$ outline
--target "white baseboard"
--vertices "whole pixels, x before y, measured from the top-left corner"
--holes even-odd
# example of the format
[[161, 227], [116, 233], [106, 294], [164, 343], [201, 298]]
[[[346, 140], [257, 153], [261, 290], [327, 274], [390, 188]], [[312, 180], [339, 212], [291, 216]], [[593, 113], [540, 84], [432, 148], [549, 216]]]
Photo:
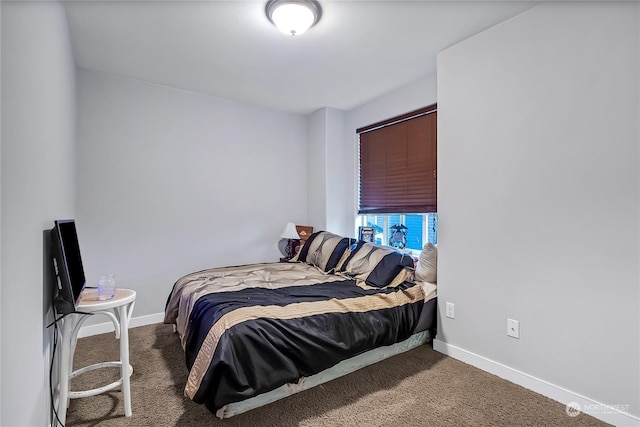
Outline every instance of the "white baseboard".
[[[93, 325], [89, 325], [81, 327], [78, 333], [78, 338], [86, 337], [105, 333], [114, 332], [114, 327], [113, 322], [109, 321], [107, 322]], [[130, 327], [135, 327], [153, 324], [162, 323], [164, 319], [164, 312], [144, 316], [132, 317], [130, 323]]]
[[432, 341], [434, 350], [447, 355], [531, 390], [566, 405], [570, 404], [581, 411], [605, 422], [618, 426], [640, 426], [640, 418], [606, 404], [601, 403], [587, 397], [548, 382], [463, 349], [449, 344], [436, 338]]

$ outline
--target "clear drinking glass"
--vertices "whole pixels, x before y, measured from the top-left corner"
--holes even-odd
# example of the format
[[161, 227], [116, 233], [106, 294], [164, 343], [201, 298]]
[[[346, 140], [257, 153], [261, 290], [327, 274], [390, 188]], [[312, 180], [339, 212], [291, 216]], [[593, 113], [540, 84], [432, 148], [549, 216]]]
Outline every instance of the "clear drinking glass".
[[116, 285], [115, 274], [109, 274], [105, 276], [100, 276], [98, 284], [98, 300], [109, 300], [115, 296]]

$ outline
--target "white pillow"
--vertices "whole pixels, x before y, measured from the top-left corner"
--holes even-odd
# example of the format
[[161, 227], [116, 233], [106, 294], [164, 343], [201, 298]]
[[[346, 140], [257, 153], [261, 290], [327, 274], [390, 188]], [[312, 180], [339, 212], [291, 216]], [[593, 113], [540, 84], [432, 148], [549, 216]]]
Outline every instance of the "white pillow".
[[433, 283], [437, 283], [437, 247], [432, 243], [426, 243], [421, 252], [415, 271], [415, 280]]

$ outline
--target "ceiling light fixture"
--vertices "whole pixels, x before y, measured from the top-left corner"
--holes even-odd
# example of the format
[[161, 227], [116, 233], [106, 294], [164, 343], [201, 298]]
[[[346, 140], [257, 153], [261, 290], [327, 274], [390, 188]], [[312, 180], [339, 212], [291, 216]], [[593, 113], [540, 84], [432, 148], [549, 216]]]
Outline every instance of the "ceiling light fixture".
[[322, 12], [320, 5], [316, 0], [269, 0], [266, 5], [266, 15], [273, 24], [285, 34], [296, 35], [302, 34], [318, 22], [321, 16]]

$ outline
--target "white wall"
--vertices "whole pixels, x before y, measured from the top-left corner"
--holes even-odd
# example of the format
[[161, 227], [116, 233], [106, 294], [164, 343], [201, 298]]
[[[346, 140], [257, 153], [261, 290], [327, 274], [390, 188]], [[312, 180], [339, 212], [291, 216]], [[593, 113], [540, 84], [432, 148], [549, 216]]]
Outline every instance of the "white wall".
[[354, 235], [356, 227], [355, 220], [357, 213], [359, 200], [357, 184], [359, 179], [358, 146], [358, 138], [356, 129], [431, 105], [437, 102], [436, 89], [436, 74], [431, 74], [419, 80], [404, 86], [349, 111], [345, 114], [343, 139], [345, 146], [344, 157], [345, 170], [350, 171], [350, 175], [344, 179], [346, 196], [344, 200], [342, 209], [343, 221], [349, 229], [344, 234]]
[[352, 194], [351, 189], [353, 184], [351, 170], [352, 163], [349, 155], [352, 151], [350, 145], [344, 143], [345, 123], [346, 113], [342, 110], [331, 108], [326, 108], [327, 130], [326, 135], [327, 157], [327, 167], [326, 182], [327, 192], [326, 196], [327, 206], [327, 230], [334, 230], [338, 234], [345, 236], [353, 236], [353, 216], [346, 217], [343, 213], [345, 205], [351, 200]]
[[134, 317], [162, 313], [173, 282], [183, 275], [203, 268], [257, 262], [273, 262], [282, 256], [277, 247], [279, 236], [287, 222], [305, 223], [307, 219], [307, 116], [279, 112], [208, 96], [96, 72], [78, 71], [78, 129], [77, 226], [88, 281], [95, 283], [100, 274], [114, 272], [119, 286], [135, 289], [138, 294]]
[[[327, 136], [327, 109], [323, 108], [309, 115], [308, 140], [308, 158], [306, 159], [307, 169], [304, 173], [307, 175], [308, 183], [308, 221], [307, 225], [313, 226], [315, 231], [327, 230], [327, 212], [326, 208], [327, 180], [327, 168], [328, 156], [326, 140]], [[337, 233], [339, 231], [332, 230], [328, 230]]]
[[[1, 225], [2, 200], [1, 195], [1, 168], [2, 138], [1, 134], [2, 124], [1, 101], [0, 103], [0, 243], [2, 240]], [[1, 333], [0, 335], [0, 402], [2, 402], [2, 354], [2, 344]], [[2, 267], [1, 258], [2, 260], [1, 242], [0, 245], [0, 290], [2, 289]], [[2, 45], [2, 7], [0, 7], [0, 48]], [[2, 302], [2, 296], [0, 291], [0, 331], [2, 331]], [[2, 78], [1, 59], [0, 62], [0, 99], [2, 99], [2, 86], [1, 82]], [[2, 406], [0, 403], [0, 423], [2, 419]]]
[[348, 236], [352, 235], [353, 227], [346, 225], [353, 221], [346, 222], [343, 213], [346, 200], [350, 200], [351, 194], [344, 189], [351, 188], [351, 163], [346, 163], [347, 154], [351, 149], [343, 142], [345, 111], [333, 108], [326, 107], [312, 113], [309, 117], [309, 149], [307, 162], [308, 190], [310, 196], [308, 200], [309, 224], [314, 227], [314, 231], [327, 230], [340, 235]]
[[63, 7], [57, 2], [1, 2], [2, 121], [1, 184], [1, 320], [2, 352], [1, 357], [2, 395], [0, 424], [4, 426], [42, 426], [47, 423], [49, 408], [48, 374], [50, 331], [44, 329], [51, 315], [49, 280], [43, 267], [43, 230], [52, 228], [54, 219], [74, 217], [74, 133], [75, 109], [74, 66]]
[[[533, 384], [551, 383], [550, 394], [614, 405], [628, 405], [629, 414], [640, 416], [639, 287], [639, 70], [638, 3], [573, 2], [540, 6], [443, 51], [438, 58], [439, 153], [439, 312], [447, 301], [455, 303], [455, 320], [440, 316], [436, 348], [477, 361], [483, 359], [533, 377]], [[506, 336], [506, 317], [520, 320], [521, 334], [519, 341]], [[622, 415], [624, 425], [635, 421]], [[593, 415], [607, 417], [596, 408]]]

